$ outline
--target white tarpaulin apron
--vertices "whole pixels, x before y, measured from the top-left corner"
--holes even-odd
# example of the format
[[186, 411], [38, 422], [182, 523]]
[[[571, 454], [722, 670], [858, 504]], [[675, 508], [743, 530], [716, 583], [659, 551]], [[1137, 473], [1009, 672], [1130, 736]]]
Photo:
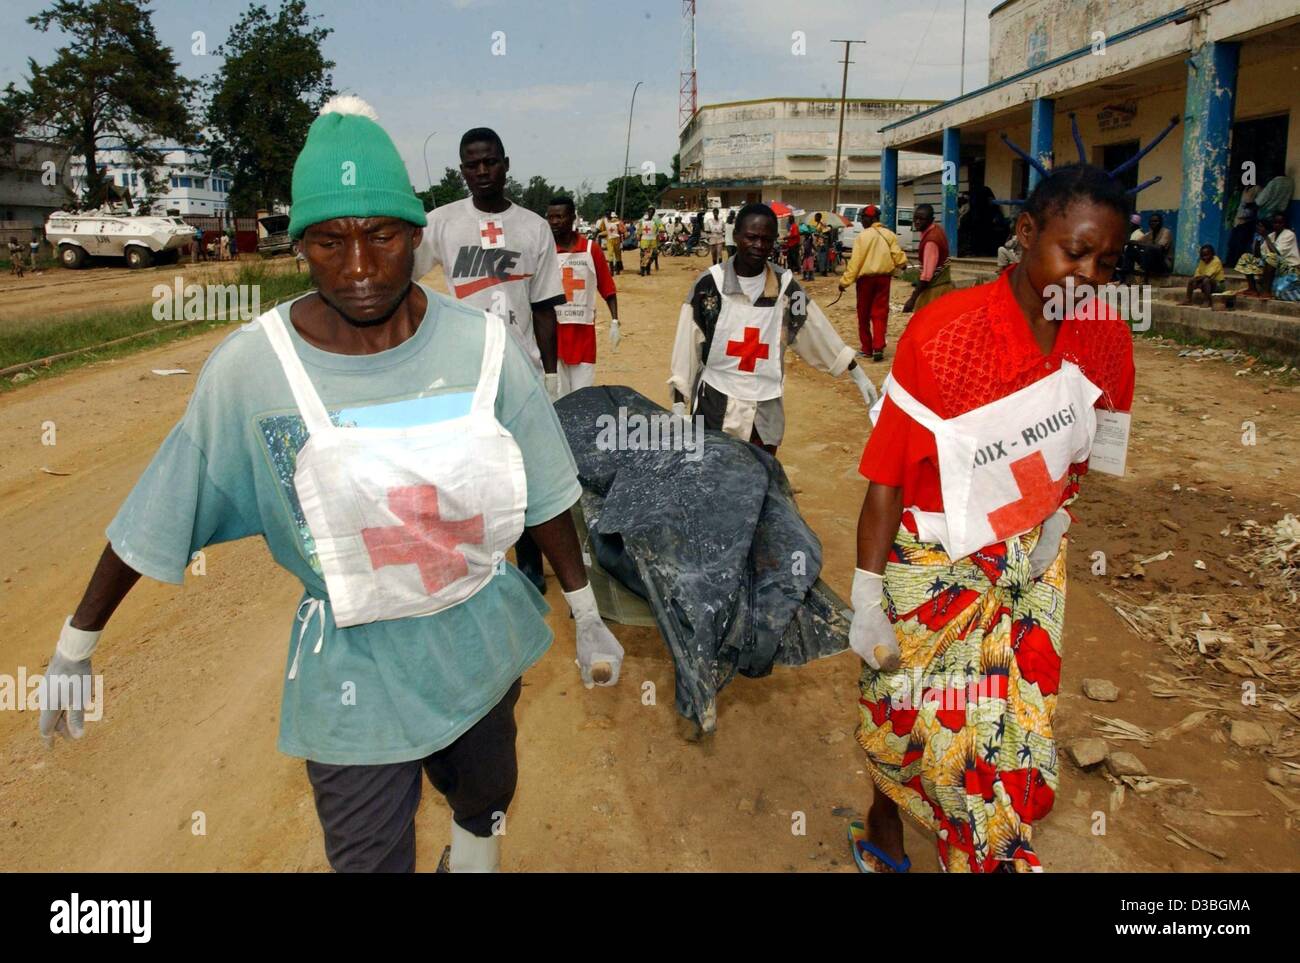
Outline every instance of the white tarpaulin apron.
[[1096, 428], [1094, 404], [1102, 393], [1073, 362], [1064, 361], [1058, 371], [1003, 398], [950, 419], [939, 418], [890, 377], [886, 379], [881, 400], [870, 412], [874, 424], [885, 396], [935, 436], [944, 511], [940, 513], [908, 508], [916, 521], [919, 539], [941, 543], [951, 559], [963, 558], [982, 548], [1030, 531], [1058, 509], [1068, 478], [1068, 467], [1088, 458]]
[[338, 427], [332, 423], [294, 348], [284, 320], [275, 308], [259, 319], [284, 371], [310, 437], [297, 456], [294, 480], [302, 511], [312, 535], [337, 625], [342, 627], [382, 620], [430, 615], [465, 601], [485, 586], [523, 529], [527, 495], [522, 453], [511, 435], [495, 418], [494, 407], [507, 334], [500, 318], [486, 313], [483, 359], [469, 413], [450, 420], [401, 428]]
[[788, 271], [775, 305], [756, 308], [743, 294], [723, 295], [723, 267], [720, 263], [710, 269], [721, 297], [721, 308], [714, 329], [708, 357], [701, 377], [704, 382], [731, 398], [754, 402], [776, 399], [783, 394], [782, 329], [785, 306], [785, 294], [794, 276]]
[[558, 252], [557, 256], [566, 302], [555, 307], [556, 321], [560, 324], [577, 324], [594, 326], [595, 320], [594, 300], [592, 293], [596, 283], [595, 263], [590, 254], [590, 240], [587, 247], [581, 251]]

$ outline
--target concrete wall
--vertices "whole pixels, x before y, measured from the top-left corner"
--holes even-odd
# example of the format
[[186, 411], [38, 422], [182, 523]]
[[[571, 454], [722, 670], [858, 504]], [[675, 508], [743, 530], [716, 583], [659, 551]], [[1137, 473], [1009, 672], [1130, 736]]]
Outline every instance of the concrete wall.
[[1123, 4], [1109, 0], [1015, 0], [989, 14], [989, 83], [1094, 43], [1094, 31], [1101, 31], [1110, 36], [1185, 6], [1184, 0], [1124, 0]]
[[[839, 119], [839, 100], [791, 100], [703, 106], [683, 133], [680, 150], [683, 178], [694, 181], [752, 181], [763, 184], [827, 183], [833, 178]], [[851, 100], [846, 103], [840, 177], [864, 186], [879, 183], [880, 128], [932, 106], [935, 102]], [[925, 159], [908, 156], [908, 165], [900, 164], [900, 172], [908, 173]]]
[[[69, 161], [67, 153], [61, 148], [39, 141], [22, 138], [15, 140], [11, 148], [0, 152], [0, 219], [42, 226], [48, 215], [67, 206], [71, 198], [69, 190]], [[47, 164], [52, 165], [53, 183], [47, 183]]]

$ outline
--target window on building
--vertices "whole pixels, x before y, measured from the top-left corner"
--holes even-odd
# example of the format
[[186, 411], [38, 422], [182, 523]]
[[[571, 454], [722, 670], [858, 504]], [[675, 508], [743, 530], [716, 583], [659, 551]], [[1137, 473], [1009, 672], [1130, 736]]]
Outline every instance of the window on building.
[[791, 174], [825, 174], [827, 167], [827, 159], [820, 155], [789, 155], [788, 162]]
[[171, 175], [170, 180], [170, 185], [173, 189], [179, 187], [179, 178], [175, 175]]

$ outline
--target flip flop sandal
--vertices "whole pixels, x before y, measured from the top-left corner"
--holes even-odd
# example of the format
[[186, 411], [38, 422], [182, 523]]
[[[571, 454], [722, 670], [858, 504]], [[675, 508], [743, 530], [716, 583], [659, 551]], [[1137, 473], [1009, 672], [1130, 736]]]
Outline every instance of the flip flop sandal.
[[[880, 873], [884, 872], [905, 873], [910, 870], [910, 858], [905, 855], [901, 862], [896, 862], [868, 839], [864, 821], [854, 820], [849, 823], [848, 834], [855, 863], [862, 873]], [[884, 869], [877, 869], [871, 864], [871, 860], [877, 861]]]

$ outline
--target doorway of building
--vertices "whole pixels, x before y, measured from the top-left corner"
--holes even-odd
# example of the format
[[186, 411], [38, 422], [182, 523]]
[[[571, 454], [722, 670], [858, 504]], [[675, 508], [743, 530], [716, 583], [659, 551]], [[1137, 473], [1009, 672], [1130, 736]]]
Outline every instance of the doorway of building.
[[1233, 126], [1229, 166], [1230, 195], [1242, 189], [1249, 174], [1256, 186], [1263, 187], [1271, 179], [1285, 173], [1286, 149], [1289, 119], [1287, 114], [1236, 122]]
[[[1137, 154], [1140, 148], [1140, 142], [1135, 140], [1100, 146], [1096, 150], [1099, 155], [1100, 166], [1105, 170], [1110, 171], [1127, 161]], [[1138, 164], [1134, 164], [1120, 174], [1118, 180], [1126, 190], [1134, 189], [1138, 184]]]
[[1245, 190], [1252, 186], [1260, 190], [1273, 178], [1285, 173], [1286, 159], [1286, 142], [1289, 118], [1284, 114], [1241, 121], [1233, 124], [1226, 186], [1223, 230], [1220, 240], [1224, 243], [1226, 258], [1224, 264], [1233, 264], [1249, 247], [1254, 228], [1253, 218], [1236, 223]]

